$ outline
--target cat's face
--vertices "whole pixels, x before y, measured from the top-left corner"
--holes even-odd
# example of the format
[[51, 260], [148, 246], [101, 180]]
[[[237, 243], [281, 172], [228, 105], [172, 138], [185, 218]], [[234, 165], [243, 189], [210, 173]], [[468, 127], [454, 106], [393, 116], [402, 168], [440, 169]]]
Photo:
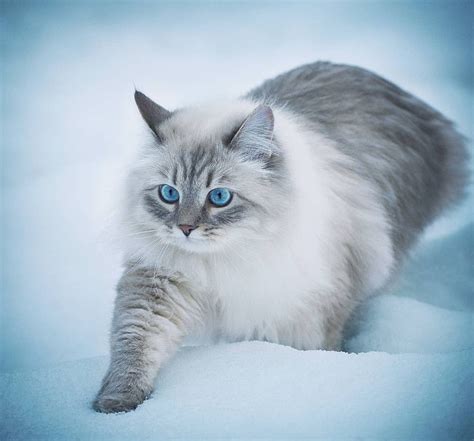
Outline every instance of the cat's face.
[[206, 130], [196, 128], [193, 112], [180, 111], [172, 114], [158, 106], [151, 112], [155, 104], [139, 94], [136, 100], [143, 117], [155, 134], [155, 140], [134, 177], [136, 188], [134, 199], [138, 205], [134, 222], [161, 245], [170, 246], [192, 252], [211, 252], [243, 241], [262, 240], [277, 229], [286, 196], [286, 178], [284, 162], [273, 139], [273, 114], [269, 107], [261, 106], [243, 121], [229, 121]]

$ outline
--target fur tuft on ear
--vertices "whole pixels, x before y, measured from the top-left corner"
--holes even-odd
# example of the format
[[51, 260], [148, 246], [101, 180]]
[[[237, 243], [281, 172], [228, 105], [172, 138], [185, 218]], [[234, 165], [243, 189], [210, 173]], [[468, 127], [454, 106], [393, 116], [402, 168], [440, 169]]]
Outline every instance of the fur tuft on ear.
[[241, 151], [248, 159], [263, 159], [268, 158], [274, 153], [275, 147], [273, 142], [274, 116], [271, 108], [266, 105], [260, 105], [248, 116], [237, 131], [229, 144], [229, 148]]
[[145, 95], [139, 91], [135, 90], [134, 98], [141, 115], [154, 134], [159, 137], [158, 130], [159, 125], [165, 120], [171, 116], [171, 112], [157, 104]]

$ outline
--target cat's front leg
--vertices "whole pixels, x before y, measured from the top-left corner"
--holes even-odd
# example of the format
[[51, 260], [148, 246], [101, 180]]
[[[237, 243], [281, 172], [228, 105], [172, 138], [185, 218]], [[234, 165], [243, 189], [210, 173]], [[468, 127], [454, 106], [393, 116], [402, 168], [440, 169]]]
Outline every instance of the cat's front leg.
[[187, 281], [179, 274], [145, 268], [128, 268], [124, 273], [118, 285], [111, 337], [111, 359], [110, 366], [103, 380], [101, 388], [93, 404], [93, 408], [97, 411], [107, 413], [127, 411], [134, 409], [148, 397], [152, 391], [155, 377], [160, 367], [167, 358], [174, 353], [184, 336], [194, 327], [202, 323], [205, 308], [201, 296], [194, 292]]

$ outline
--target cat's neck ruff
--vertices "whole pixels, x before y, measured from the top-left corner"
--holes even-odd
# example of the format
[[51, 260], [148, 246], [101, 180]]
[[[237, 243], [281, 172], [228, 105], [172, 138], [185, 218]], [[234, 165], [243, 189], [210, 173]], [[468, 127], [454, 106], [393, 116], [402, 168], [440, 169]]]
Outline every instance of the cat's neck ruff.
[[[270, 323], [278, 321], [305, 300], [312, 291], [331, 292], [333, 281], [347, 272], [345, 253], [356, 253], [365, 264], [363, 287], [365, 292], [372, 292], [381, 286], [388, 277], [393, 260], [389, 238], [389, 227], [382, 210], [369, 185], [360, 181], [352, 174], [350, 160], [333, 147], [330, 140], [308, 126], [306, 121], [285, 110], [274, 106], [275, 128], [274, 135], [283, 152], [289, 176], [291, 200], [288, 211], [280, 215], [274, 231], [258, 240], [243, 240], [214, 252], [195, 253], [171, 247], [152, 249], [140, 257], [147, 265], [170, 267], [181, 272], [217, 300], [224, 316], [227, 334], [248, 338], [244, 331], [253, 329], [252, 322], [272, 330]], [[212, 131], [251, 112], [259, 104], [248, 100], [237, 100], [230, 102], [186, 109], [178, 114], [180, 124], [195, 126], [194, 137], [209, 138]]]

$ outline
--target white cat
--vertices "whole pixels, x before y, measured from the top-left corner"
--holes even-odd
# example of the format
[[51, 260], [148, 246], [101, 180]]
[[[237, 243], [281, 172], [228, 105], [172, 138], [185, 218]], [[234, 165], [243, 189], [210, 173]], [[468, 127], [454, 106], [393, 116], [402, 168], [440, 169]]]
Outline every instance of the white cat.
[[163, 362], [174, 352], [186, 335], [204, 333], [229, 341], [255, 339], [290, 345], [299, 349], [341, 349], [344, 325], [359, 302], [380, 290], [393, 275], [421, 231], [443, 209], [460, 198], [466, 179], [466, 148], [450, 122], [427, 105], [374, 74], [359, 68], [316, 62], [291, 71], [264, 83], [245, 97], [231, 101], [169, 112], [139, 92], [134, 95], [139, 109], [154, 136], [131, 171], [124, 212], [126, 266], [118, 290], [112, 329], [111, 363], [93, 407], [102, 412], [130, 411], [152, 392], [154, 378]]

